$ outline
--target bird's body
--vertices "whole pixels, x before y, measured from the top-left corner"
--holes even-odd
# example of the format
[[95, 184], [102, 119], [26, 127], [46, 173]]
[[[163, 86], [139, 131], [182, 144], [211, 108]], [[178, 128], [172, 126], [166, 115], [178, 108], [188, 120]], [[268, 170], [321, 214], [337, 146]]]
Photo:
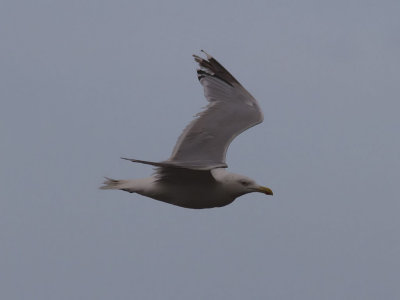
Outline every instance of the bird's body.
[[245, 176], [227, 172], [225, 160], [226, 152], [230, 143], [239, 133], [263, 121], [263, 116], [256, 100], [240, 84], [231, 74], [210, 55], [206, 54], [207, 60], [194, 55], [201, 68], [197, 71], [199, 81], [203, 85], [206, 99], [210, 102], [206, 109], [197, 116], [185, 129], [179, 138], [169, 159], [162, 162], [155, 162], [132, 159], [126, 159], [133, 162], [151, 165], [156, 167], [156, 172], [152, 177], [128, 180], [116, 180], [107, 178], [101, 189], [117, 189], [146, 196], [151, 198], [182, 207], [199, 209], [225, 206], [233, 202], [238, 197], [249, 192], [259, 192], [272, 195], [272, 191], [268, 188], [258, 185], [251, 179]]
[[187, 208], [195, 208], [193, 209], [220, 207], [230, 204], [238, 197], [246, 193], [242, 186], [247, 183], [247, 192], [257, 191], [260, 187], [254, 183], [251, 179], [240, 175], [228, 172], [225, 169], [217, 168], [210, 171], [199, 171], [180, 169], [171, 171], [175, 173], [174, 175], [168, 174], [168, 177], [164, 179], [157, 173], [151, 177], [138, 179], [124, 180], [115, 180], [107, 178], [105, 185], [110, 189], [118, 189], [132, 193], [136, 193], [161, 201], [171, 204]]

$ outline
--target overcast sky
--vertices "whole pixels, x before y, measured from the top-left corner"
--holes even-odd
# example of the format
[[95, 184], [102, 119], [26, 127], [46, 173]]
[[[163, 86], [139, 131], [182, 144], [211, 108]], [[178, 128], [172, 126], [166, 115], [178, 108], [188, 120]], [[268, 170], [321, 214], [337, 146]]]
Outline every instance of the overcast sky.
[[[2, 0], [0, 6], [0, 136], [1, 140], [0, 177], [0, 298], [5, 299], [311, 299], [400, 299], [400, 208], [398, 191], [400, 180], [400, 34], [400, 1], [128, 1], [124, 0], [108, 1], [20, 1]], [[120, 160], [121, 156], [158, 161], [168, 158], [182, 129], [206, 103], [195, 73], [196, 65], [190, 56], [203, 48], [217, 58], [258, 100], [266, 120], [234, 140], [227, 154], [229, 170], [249, 176], [274, 190], [273, 198], [258, 193], [243, 196], [227, 207], [202, 210], [183, 209], [134, 194], [98, 190], [104, 176], [116, 178], [140, 178], [152, 173], [152, 168]]]

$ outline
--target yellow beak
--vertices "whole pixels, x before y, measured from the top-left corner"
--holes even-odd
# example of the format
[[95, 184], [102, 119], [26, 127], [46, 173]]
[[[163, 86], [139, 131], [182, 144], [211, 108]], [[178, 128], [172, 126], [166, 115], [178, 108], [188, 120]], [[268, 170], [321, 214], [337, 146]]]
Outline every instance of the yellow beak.
[[268, 195], [273, 195], [273, 193], [271, 189], [267, 187], [262, 186], [258, 186], [257, 191]]

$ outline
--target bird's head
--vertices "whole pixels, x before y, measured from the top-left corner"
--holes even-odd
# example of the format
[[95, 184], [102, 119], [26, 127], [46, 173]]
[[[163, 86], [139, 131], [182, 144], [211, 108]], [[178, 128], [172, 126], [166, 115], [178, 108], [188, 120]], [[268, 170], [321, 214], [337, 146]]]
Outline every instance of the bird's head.
[[263, 193], [267, 195], [274, 195], [271, 189], [267, 187], [258, 184], [252, 179], [248, 177], [241, 175], [233, 173], [227, 172], [222, 169], [218, 169], [222, 171], [219, 172], [217, 168], [213, 173], [214, 177], [221, 183], [225, 186], [225, 188], [235, 196], [238, 197], [245, 194], [254, 192], [258, 192]]
[[258, 184], [253, 180], [247, 177], [241, 176], [241, 178], [237, 178], [235, 182], [236, 189], [243, 192], [240, 194], [245, 194], [253, 192], [258, 192], [263, 193], [267, 195], [273, 195], [273, 193], [271, 189], [267, 187]]

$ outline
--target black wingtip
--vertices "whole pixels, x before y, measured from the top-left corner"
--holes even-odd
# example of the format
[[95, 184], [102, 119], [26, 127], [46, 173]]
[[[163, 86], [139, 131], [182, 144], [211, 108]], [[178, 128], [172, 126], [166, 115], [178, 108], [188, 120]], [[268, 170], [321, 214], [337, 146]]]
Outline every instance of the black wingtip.
[[197, 72], [199, 81], [200, 80], [205, 77], [210, 76], [217, 78], [221, 80], [231, 86], [234, 84], [240, 84], [218, 61], [205, 51], [203, 50], [199, 50], [206, 55], [206, 58], [203, 58], [197, 55], [193, 55], [195, 61], [199, 64], [200, 68]]
[[209, 59], [214, 58], [204, 50], [202, 48], [200, 51], [204, 53], [206, 55], [207, 59]]
[[208, 75], [211, 76], [210, 74], [200, 69], [199, 70], [198, 68], [197, 73], [198, 80], [200, 80]]

